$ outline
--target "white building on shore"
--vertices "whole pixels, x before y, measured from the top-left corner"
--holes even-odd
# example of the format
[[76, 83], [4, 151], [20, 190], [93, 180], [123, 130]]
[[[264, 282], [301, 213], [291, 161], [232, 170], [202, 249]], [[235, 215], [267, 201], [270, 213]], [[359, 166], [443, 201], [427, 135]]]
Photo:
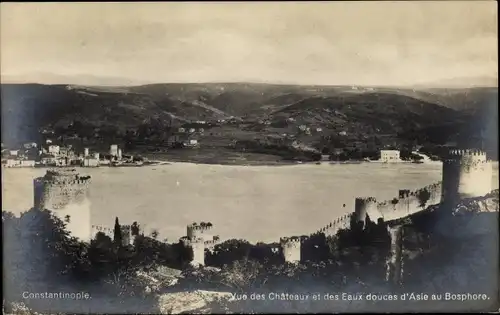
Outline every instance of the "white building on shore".
[[400, 151], [398, 150], [381, 150], [380, 152], [381, 156], [380, 160], [385, 163], [390, 163], [401, 162], [400, 155]]

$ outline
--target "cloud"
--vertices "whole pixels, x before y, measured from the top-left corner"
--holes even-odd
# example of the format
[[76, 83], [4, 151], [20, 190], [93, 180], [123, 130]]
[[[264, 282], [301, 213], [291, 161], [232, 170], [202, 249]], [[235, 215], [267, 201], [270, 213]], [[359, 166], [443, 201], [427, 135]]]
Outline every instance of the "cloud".
[[222, 3], [32, 3], [2, 3], [0, 12], [2, 45], [1, 64], [3, 73], [28, 73], [32, 71], [66, 74], [91, 73], [96, 76], [124, 77], [156, 82], [179, 81], [272, 81], [325, 84], [397, 84], [402, 82], [433, 81], [440, 77], [496, 75], [497, 54], [497, 17], [495, 1], [449, 2], [362, 2]]

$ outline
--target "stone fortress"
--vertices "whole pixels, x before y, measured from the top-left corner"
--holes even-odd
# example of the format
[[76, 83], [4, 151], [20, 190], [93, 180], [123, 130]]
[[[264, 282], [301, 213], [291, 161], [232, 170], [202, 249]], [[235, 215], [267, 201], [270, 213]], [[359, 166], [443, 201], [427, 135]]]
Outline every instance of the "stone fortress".
[[205, 249], [212, 250], [220, 241], [219, 236], [212, 234], [213, 226], [210, 222], [206, 223], [202, 222], [200, 223], [193, 223], [187, 226], [187, 231], [186, 235], [179, 240], [184, 244], [184, 246], [191, 249], [193, 253], [193, 259], [191, 263], [193, 266], [200, 265], [205, 265]]
[[[316, 232], [334, 236], [338, 231], [355, 227], [365, 228], [368, 217], [372, 222], [378, 223], [383, 222], [388, 223], [400, 220], [425, 210], [430, 206], [444, 203], [451, 204], [458, 202], [462, 198], [470, 198], [483, 196], [491, 192], [493, 172], [491, 161], [487, 160], [485, 153], [477, 150], [452, 150], [443, 163], [442, 181], [425, 187], [415, 191], [411, 191], [406, 189], [400, 190], [398, 196], [390, 200], [378, 202], [375, 197], [358, 197], [355, 201], [355, 208], [353, 213], [343, 215]], [[35, 198], [35, 207], [39, 209], [47, 209], [53, 211], [59, 218], [67, 223], [67, 229], [74, 236], [86, 241], [90, 240], [98, 231], [113, 238], [114, 234], [114, 229], [98, 226], [91, 226], [90, 219], [90, 203], [88, 199], [90, 176], [81, 176], [73, 169], [48, 170], [45, 176], [34, 180]], [[193, 265], [205, 265], [205, 249], [212, 250], [220, 241], [219, 237], [212, 234], [213, 227], [212, 223], [194, 223], [187, 226], [186, 235], [179, 240], [193, 252]], [[280, 239], [281, 254], [285, 262], [292, 263], [301, 262], [301, 243], [305, 238], [292, 237]], [[391, 236], [394, 255], [401, 251], [397, 243], [401, 238], [401, 228], [388, 225], [388, 231]], [[133, 237], [130, 226], [124, 225], [122, 229], [122, 241], [125, 246], [133, 243]], [[387, 268], [398, 269], [393, 266], [399, 258], [391, 257], [392, 265]], [[390, 277], [397, 277], [391, 273]]]
[[[446, 204], [452, 206], [464, 198], [471, 198], [484, 196], [492, 191], [493, 170], [491, 161], [487, 160], [486, 153], [478, 150], [451, 150], [443, 162], [442, 181], [422, 188], [415, 191], [404, 189], [400, 190], [398, 196], [390, 200], [380, 202], [374, 197], [358, 197], [355, 201], [355, 208], [353, 213], [343, 215], [316, 232], [334, 236], [342, 229], [349, 229], [355, 226], [365, 228], [368, 217], [372, 222], [379, 223], [383, 222], [389, 223], [398, 221], [425, 210], [432, 205]], [[394, 280], [399, 276], [390, 270], [401, 270], [401, 266], [394, 266], [399, 263], [401, 250], [398, 243], [402, 238], [401, 225], [388, 224], [388, 231], [391, 237], [391, 250], [393, 254], [388, 263], [388, 277]], [[301, 260], [301, 242], [296, 238], [286, 238], [280, 242], [282, 249], [283, 256], [286, 262], [295, 263]]]
[[61, 220], [66, 223], [66, 227], [72, 236], [76, 237], [83, 241], [88, 241], [92, 238], [91, 225], [91, 204], [89, 198], [90, 189], [89, 188], [91, 180], [90, 176], [82, 176], [77, 173], [76, 169], [71, 168], [66, 169], [50, 170], [46, 172], [45, 176], [34, 179], [34, 205], [35, 209], [46, 209], [52, 211], [53, 214]]

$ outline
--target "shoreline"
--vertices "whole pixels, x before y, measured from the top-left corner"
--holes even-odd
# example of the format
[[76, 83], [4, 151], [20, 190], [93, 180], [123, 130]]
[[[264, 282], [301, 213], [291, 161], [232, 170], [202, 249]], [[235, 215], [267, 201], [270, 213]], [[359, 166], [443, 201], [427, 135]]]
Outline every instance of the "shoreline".
[[436, 161], [421, 163], [416, 163], [404, 161], [402, 162], [389, 163], [378, 161], [338, 161], [298, 162], [278, 162], [274, 163], [254, 161], [247, 163], [217, 162], [206, 162], [163, 160], [156, 160], [146, 165], [113, 166], [106, 165], [89, 167], [77, 165], [59, 166], [43, 166], [21, 167], [2, 167], [8, 169], [28, 169], [32, 168], [41, 169], [74, 168], [83, 169], [110, 168], [139, 168], [160, 166], [177, 164], [196, 165], [207, 165], [230, 166], [244, 166], [248, 167], [263, 166], [277, 167], [290, 166], [313, 165], [323, 166], [328, 165], [347, 165], [370, 164], [370, 163], [377, 164], [395, 165], [408, 164], [424, 165], [441, 164], [443, 161]]
[[[369, 164], [384, 164], [388, 166], [395, 165], [409, 164], [422, 165], [433, 165], [442, 164], [442, 161], [429, 161], [421, 163], [416, 163], [409, 161], [404, 161], [388, 163], [377, 160], [365, 161], [367, 160], [335, 161], [307, 161], [303, 162], [297, 161], [277, 161], [273, 162], [267, 161], [260, 161], [256, 160], [243, 162], [241, 161], [196, 161], [192, 160], [162, 159], [157, 159], [153, 160], [149, 160], [147, 164], [143, 165], [122, 165], [116, 166], [104, 165], [88, 167], [79, 165], [59, 166], [44, 166], [38, 165], [27, 167], [7, 167], [3, 166], [2, 169], [22, 169], [39, 168], [43, 169], [62, 168], [66, 168], [70, 167], [74, 168], [83, 169], [87, 168], [91, 169], [100, 168], [133, 168], [152, 167], [177, 164], [194, 165], [207, 165], [230, 166], [239, 166], [254, 167], [258, 166], [279, 167], [290, 166], [313, 165], [321, 166], [332, 165], [346, 165]], [[490, 161], [494, 165], [498, 165], [500, 161]]]

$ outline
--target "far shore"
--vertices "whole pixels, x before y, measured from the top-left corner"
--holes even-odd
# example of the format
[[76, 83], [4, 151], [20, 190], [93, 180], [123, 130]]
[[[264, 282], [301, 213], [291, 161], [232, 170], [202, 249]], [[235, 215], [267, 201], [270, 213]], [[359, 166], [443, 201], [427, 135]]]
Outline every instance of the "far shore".
[[[138, 168], [163, 166], [172, 165], [209, 165], [232, 166], [245, 166], [249, 167], [256, 166], [265, 166], [274, 167], [293, 166], [316, 165], [326, 166], [324, 165], [341, 165], [364, 164], [385, 164], [389, 165], [410, 164], [424, 164], [426, 165], [443, 163], [440, 161], [433, 161], [421, 163], [414, 163], [409, 161], [405, 161], [390, 163], [386, 163], [378, 160], [370, 161], [359, 161], [355, 160], [349, 161], [307, 161], [305, 162], [289, 161], [271, 162], [267, 161], [222, 161], [218, 162], [200, 161], [189, 161], [167, 160], [150, 160], [148, 164], [144, 165], [116, 166], [103, 165], [94, 167], [87, 167], [78, 165], [60, 166], [50, 166], [38, 165], [32, 168], [47, 169], [69, 167], [81, 169], [110, 168]], [[12, 169], [27, 169], [33, 167], [12, 167]], [[495, 160], [494, 163], [498, 163]]]
[[[441, 164], [443, 161], [427, 161], [420, 163], [415, 163], [411, 161], [402, 161], [390, 163], [383, 162], [379, 160], [359, 160], [337, 161], [292, 161], [280, 160], [276, 161], [262, 160], [222, 160], [218, 161], [210, 160], [182, 159], [156, 158], [153, 160], [148, 160], [148, 163], [143, 165], [111, 166], [107, 165], [103, 165], [96, 167], [86, 167], [78, 165], [72, 165], [66, 167], [83, 168], [101, 168], [105, 167], [112, 168], [127, 168], [154, 167], [168, 165], [209, 165], [232, 166], [245, 166], [249, 167], [256, 166], [266, 166], [273, 167], [311, 165], [319, 165], [323, 166], [328, 165], [341, 165], [364, 164], [384, 164], [388, 165], [409, 164], [422, 165], [437, 164]], [[59, 166], [48, 166], [38, 165], [33, 168], [41, 168], [45, 169], [52, 168], [59, 168]], [[499, 161], [492, 161], [493, 165], [497, 166]], [[31, 167], [13, 167], [13, 168], [25, 169]]]

